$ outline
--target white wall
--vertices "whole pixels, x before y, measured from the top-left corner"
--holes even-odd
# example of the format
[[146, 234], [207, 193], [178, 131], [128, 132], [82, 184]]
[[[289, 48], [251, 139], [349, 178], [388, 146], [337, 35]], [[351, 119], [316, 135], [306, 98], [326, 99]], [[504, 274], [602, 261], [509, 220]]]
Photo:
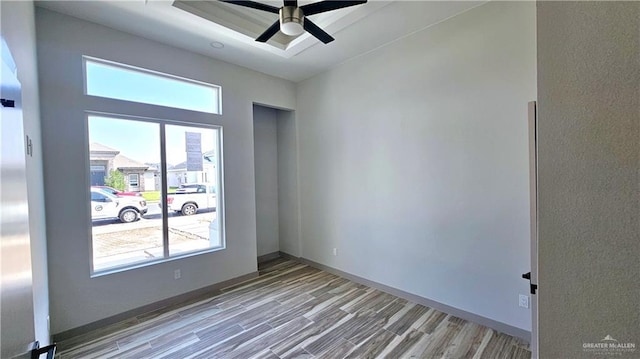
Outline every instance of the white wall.
[[257, 252], [258, 256], [279, 252], [279, 229], [278, 206], [278, 152], [277, 129], [277, 110], [254, 104], [253, 116], [254, 126], [254, 153], [255, 175], [256, 221]]
[[49, 302], [45, 223], [45, 212], [43, 180], [43, 164], [41, 136], [38, 80], [36, 53], [36, 41], [34, 11], [33, 1], [1, 1], [2, 21], [2, 34], [11, 50], [18, 69], [18, 78], [22, 86], [22, 96], [24, 133], [32, 139], [33, 147], [33, 155], [27, 158], [27, 186], [29, 202], [29, 227], [31, 242], [31, 251], [35, 337], [42, 345], [47, 345], [49, 341], [49, 334], [47, 320], [49, 313]]
[[[530, 269], [527, 134], [527, 102], [536, 97], [535, 3], [490, 2], [444, 22], [352, 60], [328, 72], [298, 84], [296, 117], [298, 121], [302, 257], [469, 312], [524, 330], [530, 330], [530, 311], [518, 307], [518, 293], [528, 293], [527, 283], [519, 276]], [[332, 256], [334, 246], [339, 254]]]
[[[286, 81], [84, 21], [42, 9], [37, 9], [36, 16], [40, 78], [43, 141], [49, 265], [52, 326], [52, 333], [58, 333], [167, 298], [256, 271], [256, 222], [253, 137], [253, 103], [257, 102], [280, 108], [293, 108], [295, 104], [294, 84]], [[227, 249], [95, 278], [90, 277], [90, 233], [89, 196], [85, 191], [88, 181], [88, 147], [84, 114], [87, 109], [100, 111], [222, 125], [224, 140], [223, 151]], [[222, 85], [223, 115], [219, 116], [106, 99], [92, 98], [83, 95], [82, 55], [87, 55]], [[183, 272], [180, 280], [173, 280], [173, 271], [179, 268]]]
[[596, 357], [583, 351], [583, 343], [598, 343], [609, 334], [621, 343], [636, 343], [635, 353], [621, 353], [620, 358], [639, 358], [640, 352], [640, 228], [640, 2], [539, 2], [537, 10], [538, 66], [539, 175], [539, 321], [540, 358], [563, 358]]
[[279, 241], [279, 247], [280, 251], [297, 257], [301, 256], [300, 233], [300, 225], [298, 173], [298, 150], [295, 112], [279, 110], [277, 114], [278, 177]]

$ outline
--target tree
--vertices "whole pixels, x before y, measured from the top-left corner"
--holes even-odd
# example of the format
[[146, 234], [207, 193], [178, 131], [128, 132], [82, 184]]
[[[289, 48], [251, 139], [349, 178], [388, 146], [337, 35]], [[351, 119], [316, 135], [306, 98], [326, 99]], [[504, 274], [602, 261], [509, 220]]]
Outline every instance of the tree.
[[124, 191], [125, 189], [125, 177], [123, 173], [121, 171], [117, 170], [112, 170], [108, 172], [110, 173], [109, 174], [105, 179], [105, 185], [111, 187], [112, 187], [120, 191]]

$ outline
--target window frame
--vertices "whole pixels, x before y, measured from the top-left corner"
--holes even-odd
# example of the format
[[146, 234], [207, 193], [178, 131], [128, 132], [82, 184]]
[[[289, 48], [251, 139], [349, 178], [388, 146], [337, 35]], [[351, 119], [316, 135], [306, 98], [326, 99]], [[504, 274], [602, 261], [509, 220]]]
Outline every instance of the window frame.
[[[89, 251], [90, 273], [91, 278], [117, 273], [184, 258], [220, 251], [226, 249], [226, 231], [224, 189], [223, 125], [207, 124], [194, 122], [136, 116], [123, 114], [94, 111], [85, 111], [84, 119], [86, 126], [85, 140], [87, 157], [85, 168], [90, 171], [89, 146], [89, 122], [91, 117], [104, 117], [116, 120], [125, 120], [155, 123], [159, 125], [161, 167], [160, 165], [161, 177], [161, 196], [160, 201], [166, 202], [168, 191], [166, 153], [166, 144], [165, 125], [186, 126], [217, 130], [217, 146], [216, 150], [218, 159], [217, 166], [218, 186], [216, 196], [218, 201], [216, 211], [221, 243], [220, 247], [202, 249], [170, 255], [168, 229], [168, 206], [162, 206], [163, 257], [158, 258], [96, 270], [94, 269], [93, 230], [91, 223], [91, 200], [87, 204], [87, 212], [90, 218], [89, 235]], [[87, 188], [90, 193], [90, 182]]]
[[[95, 57], [84, 55], [82, 57], [83, 83], [83, 94], [86, 96], [109, 99], [113, 100], [144, 104], [154, 106], [159, 106], [177, 109], [179, 110], [199, 112], [216, 115], [223, 115], [222, 100], [222, 87], [219, 85], [184, 77], [148, 69]], [[170, 79], [174, 80], [203, 86], [217, 89], [217, 112], [200, 111], [192, 109], [174, 107], [172, 106], [164, 106], [160, 104], [156, 104], [109, 97], [88, 94], [87, 77], [87, 62], [92, 62], [109, 66], [120, 68], [124, 70], [132, 71]]]

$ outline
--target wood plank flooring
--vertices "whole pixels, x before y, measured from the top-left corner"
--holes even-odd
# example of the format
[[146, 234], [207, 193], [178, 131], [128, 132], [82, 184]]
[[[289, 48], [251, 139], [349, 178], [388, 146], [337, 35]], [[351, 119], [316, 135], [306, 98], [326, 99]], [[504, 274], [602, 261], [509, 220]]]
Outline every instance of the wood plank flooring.
[[344, 358], [530, 358], [531, 354], [526, 343], [507, 335], [408, 301], [291, 260], [277, 259], [261, 266], [259, 277], [222, 290], [221, 294], [146, 314], [59, 343], [58, 358], [223, 358], [236, 359], [259, 358], [263, 359]]

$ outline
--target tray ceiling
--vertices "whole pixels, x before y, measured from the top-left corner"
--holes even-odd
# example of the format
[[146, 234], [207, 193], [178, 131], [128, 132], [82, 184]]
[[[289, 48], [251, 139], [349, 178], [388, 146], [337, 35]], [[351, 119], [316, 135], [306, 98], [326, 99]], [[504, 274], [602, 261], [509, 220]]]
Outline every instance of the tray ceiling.
[[[172, 6], [207, 20], [243, 35], [254, 40], [278, 19], [278, 15], [254, 9], [231, 4], [214, 0], [207, 1], [177, 0], [172, 2]], [[364, 16], [389, 4], [391, 1], [377, 1], [362, 5], [314, 15], [309, 17], [321, 28], [336, 32], [355, 23]], [[279, 32], [266, 43], [277, 49], [274, 53], [287, 58], [292, 57], [318, 42], [312, 37], [305, 33], [299, 36], [289, 36]], [[278, 8], [283, 5], [282, 1], [258, 1]], [[299, 6], [319, 1], [307, 1], [298, 1]], [[365, 7], [364, 11], [354, 12], [359, 7]], [[260, 43], [253, 43], [257, 47], [265, 47]], [[313, 41], [304, 41], [309, 38]]]
[[[203, 1], [183, 0], [139, 0], [117, 1], [110, 0], [72, 1], [45, 0], [36, 2], [37, 6], [83, 19], [200, 54], [232, 63], [296, 82], [303, 80], [343, 62], [418, 31], [423, 30], [446, 19], [480, 5], [485, 2], [453, 1], [400, 1], [370, 0], [366, 4], [310, 16], [315, 23], [337, 39], [326, 45], [307, 33], [293, 38], [280, 33], [267, 43], [255, 42], [255, 38], [277, 20], [278, 15], [224, 3], [214, 0]], [[259, 1], [280, 8], [282, 1]], [[300, 5], [317, 1], [298, 0]]]

